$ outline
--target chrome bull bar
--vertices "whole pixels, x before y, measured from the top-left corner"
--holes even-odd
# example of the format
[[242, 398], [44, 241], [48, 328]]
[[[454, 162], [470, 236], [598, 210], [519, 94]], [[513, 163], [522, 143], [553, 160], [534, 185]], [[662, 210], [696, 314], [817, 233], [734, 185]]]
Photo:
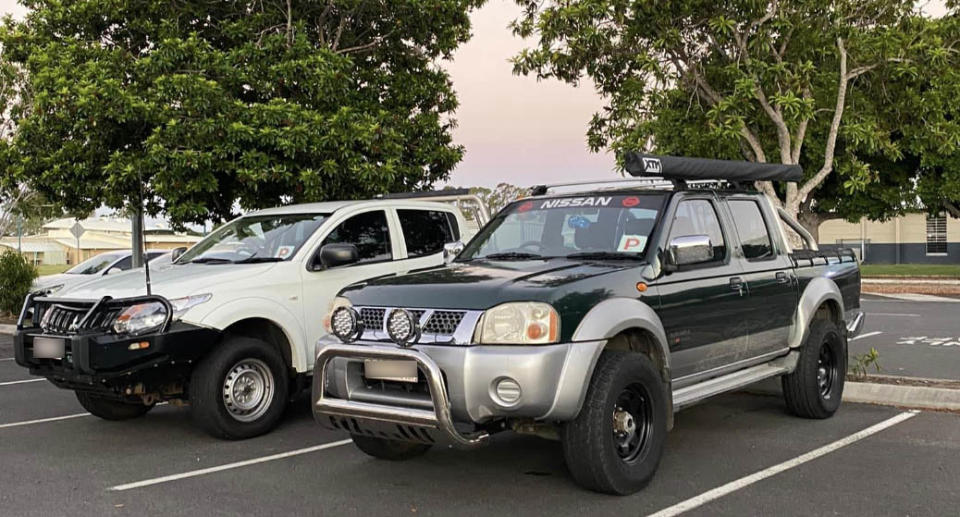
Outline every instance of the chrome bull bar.
[[[333, 416], [362, 419], [382, 423], [419, 426], [438, 430], [459, 447], [472, 448], [484, 444], [490, 436], [486, 431], [467, 435], [462, 433], [455, 428], [451, 414], [451, 407], [443, 375], [438, 365], [428, 356], [414, 349], [405, 349], [360, 345], [331, 344], [326, 346], [318, 353], [314, 370], [313, 391], [313, 413], [316, 420], [321, 423], [324, 417]], [[414, 360], [425, 376], [434, 408], [430, 410], [391, 406], [329, 397], [325, 392], [327, 381], [327, 366], [333, 358], [365, 359]]]

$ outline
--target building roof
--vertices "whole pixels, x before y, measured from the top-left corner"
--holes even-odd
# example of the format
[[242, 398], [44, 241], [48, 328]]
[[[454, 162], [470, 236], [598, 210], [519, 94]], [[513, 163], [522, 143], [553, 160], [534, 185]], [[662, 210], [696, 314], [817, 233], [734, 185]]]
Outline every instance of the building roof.
[[[68, 230], [78, 222], [86, 231], [100, 231], [121, 232], [130, 233], [132, 225], [131, 219], [110, 217], [94, 217], [80, 220], [79, 221], [73, 218], [61, 218], [44, 224], [43, 228], [47, 230]], [[169, 227], [163, 224], [148, 224], [145, 225], [145, 231], [164, 230], [169, 230]]]
[[[65, 251], [63, 245], [51, 241], [23, 238], [20, 247], [21, 251], [27, 253], [37, 253], [60, 252]], [[16, 239], [5, 238], [0, 241], [0, 245], [15, 250], [19, 247]]]

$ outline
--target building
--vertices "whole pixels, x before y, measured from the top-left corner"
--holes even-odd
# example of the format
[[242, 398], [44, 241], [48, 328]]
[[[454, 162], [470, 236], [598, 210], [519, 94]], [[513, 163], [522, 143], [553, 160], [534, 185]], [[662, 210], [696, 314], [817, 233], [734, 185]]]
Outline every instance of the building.
[[916, 264], [960, 264], [960, 219], [944, 214], [932, 217], [924, 213], [910, 213], [884, 222], [864, 220], [854, 223], [843, 220], [833, 220], [822, 223], [819, 229], [819, 244], [825, 249], [840, 247], [852, 247], [864, 263], [885, 264], [911, 263]]
[[[58, 219], [45, 224], [40, 234], [24, 236], [20, 239], [21, 253], [36, 265], [45, 264], [76, 264], [95, 255], [110, 251], [127, 250], [131, 249], [131, 221], [127, 219], [104, 217], [97, 217], [78, 221], [71, 218]], [[164, 224], [147, 224], [144, 232], [145, 248], [153, 250], [158, 249], [163, 250], [192, 245], [201, 239], [199, 235], [175, 232]], [[0, 247], [16, 250], [18, 246], [18, 237], [5, 237], [0, 240]], [[71, 232], [71, 228], [78, 223], [85, 230], [78, 240]]]

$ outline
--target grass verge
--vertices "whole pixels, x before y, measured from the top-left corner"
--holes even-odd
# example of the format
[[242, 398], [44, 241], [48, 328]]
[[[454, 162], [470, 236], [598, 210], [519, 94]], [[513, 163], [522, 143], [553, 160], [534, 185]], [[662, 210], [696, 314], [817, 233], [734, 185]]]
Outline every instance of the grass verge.
[[866, 264], [861, 266], [862, 275], [866, 277], [943, 277], [956, 278], [960, 279], [960, 264], [899, 264], [895, 265], [879, 264]]

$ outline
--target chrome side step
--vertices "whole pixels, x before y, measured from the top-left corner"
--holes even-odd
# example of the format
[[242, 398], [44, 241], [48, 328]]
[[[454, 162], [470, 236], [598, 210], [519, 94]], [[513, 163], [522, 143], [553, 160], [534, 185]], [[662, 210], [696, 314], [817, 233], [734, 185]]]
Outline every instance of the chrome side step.
[[790, 369], [779, 361], [775, 361], [740, 370], [718, 377], [713, 378], [681, 389], [673, 390], [673, 402], [675, 412], [712, 396], [735, 390], [768, 378], [789, 373]]

